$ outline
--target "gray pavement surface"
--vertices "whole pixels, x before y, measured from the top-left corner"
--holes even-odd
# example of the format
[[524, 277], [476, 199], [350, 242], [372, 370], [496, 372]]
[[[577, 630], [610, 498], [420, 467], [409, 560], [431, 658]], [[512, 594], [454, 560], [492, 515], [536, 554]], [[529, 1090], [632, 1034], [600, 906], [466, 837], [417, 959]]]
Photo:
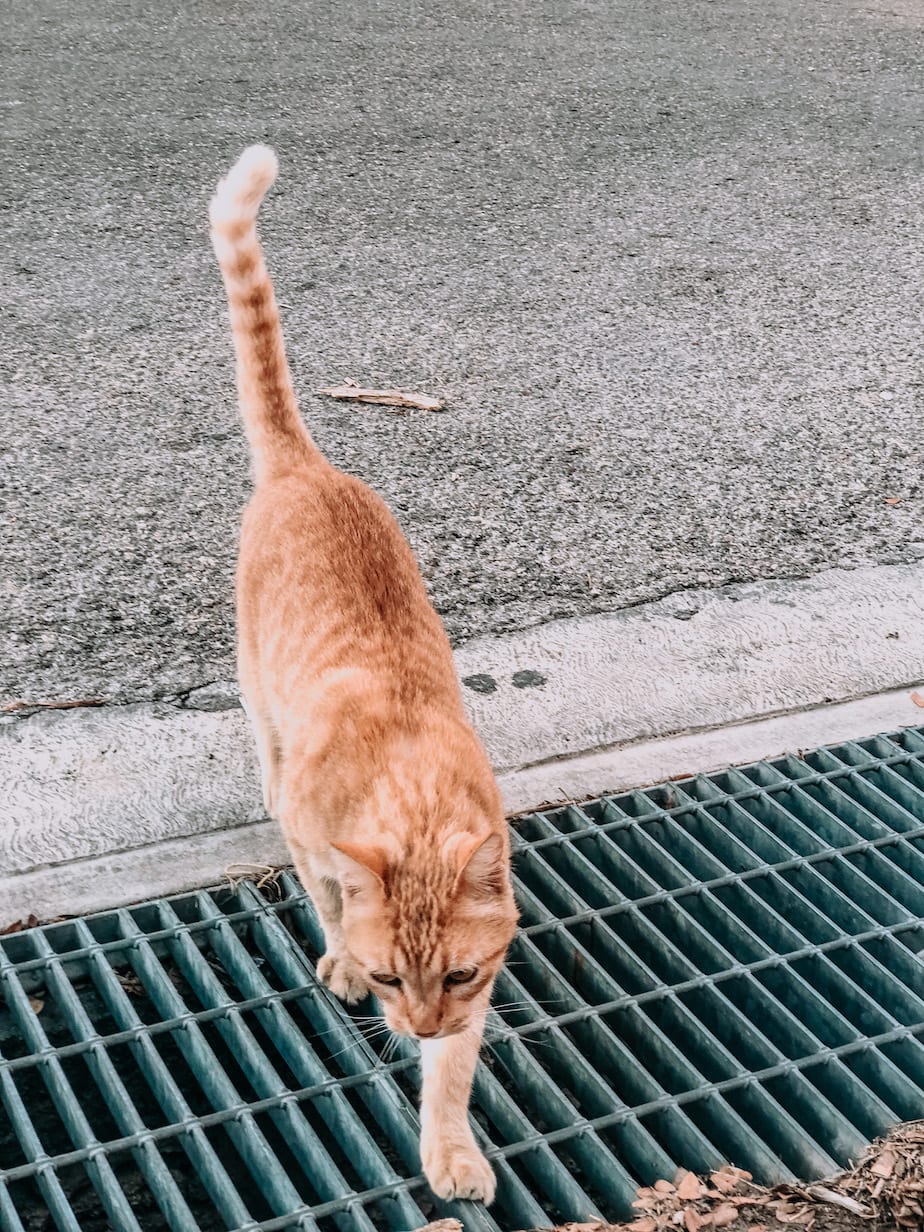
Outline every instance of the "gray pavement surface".
[[[373, 482], [401, 519], [454, 640], [630, 606], [687, 588], [924, 558], [920, 249], [924, 230], [924, 10], [912, 1], [583, 0], [266, 3], [31, 0], [6, 9], [0, 37], [4, 320], [0, 357], [0, 697], [151, 699], [233, 676], [231, 580], [239, 511], [250, 487], [221, 291], [204, 224], [211, 188], [246, 142], [264, 139], [278, 150], [282, 173], [262, 220], [306, 420], [333, 461]], [[447, 413], [400, 415], [325, 401], [312, 391], [343, 378], [404, 386], [447, 398]]]

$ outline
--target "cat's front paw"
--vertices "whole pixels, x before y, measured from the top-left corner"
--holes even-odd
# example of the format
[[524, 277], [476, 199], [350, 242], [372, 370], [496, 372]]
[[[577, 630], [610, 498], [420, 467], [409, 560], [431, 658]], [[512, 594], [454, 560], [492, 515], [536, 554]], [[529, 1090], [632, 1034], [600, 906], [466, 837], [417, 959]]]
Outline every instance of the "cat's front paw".
[[424, 1174], [434, 1194], [443, 1200], [462, 1199], [479, 1201], [487, 1205], [494, 1201], [496, 1186], [496, 1178], [490, 1164], [473, 1142], [470, 1146], [456, 1146], [448, 1145], [427, 1149], [422, 1147]]
[[333, 994], [347, 1003], [352, 1004], [362, 1000], [368, 995], [369, 989], [365, 978], [360, 970], [348, 955], [340, 954], [326, 954], [320, 958], [317, 967], [317, 976], [330, 990]]

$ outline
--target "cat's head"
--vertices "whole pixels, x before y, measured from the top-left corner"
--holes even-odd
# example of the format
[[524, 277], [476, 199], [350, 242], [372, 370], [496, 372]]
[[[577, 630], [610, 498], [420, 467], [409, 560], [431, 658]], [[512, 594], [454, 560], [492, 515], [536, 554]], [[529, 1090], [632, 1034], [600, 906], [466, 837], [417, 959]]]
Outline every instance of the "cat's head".
[[362, 970], [382, 1006], [387, 1024], [396, 1033], [422, 1038], [445, 1037], [465, 1029], [487, 1008], [491, 987], [515, 930], [517, 915], [510, 882], [507, 846], [501, 834], [458, 832], [411, 851], [397, 852], [385, 845], [336, 844], [343, 904], [342, 922], [347, 949]]

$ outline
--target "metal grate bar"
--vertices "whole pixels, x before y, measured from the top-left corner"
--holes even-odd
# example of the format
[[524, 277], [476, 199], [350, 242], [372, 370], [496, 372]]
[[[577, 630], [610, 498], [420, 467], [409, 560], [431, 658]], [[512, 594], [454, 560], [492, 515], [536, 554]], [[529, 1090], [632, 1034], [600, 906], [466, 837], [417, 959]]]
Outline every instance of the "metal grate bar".
[[[577, 1000], [608, 1003], [628, 990], [633, 994], [663, 986], [663, 980], [639, 958], [638, 945], [647, 942], [648, 949], [666, 946], [676, 955], [671, 938], [655, 931], [642, 913], [630, 910], [622, 920], [629, 935], [619, 936], [610, 931], [611, 920], [560, 932], [561, 946], [572, 948], [574, 955], [569, 963], [560, 951], [554, 961], [562, 972], [572, 972], [572, 982], [579, 981], [572, 996]], [[657, 1074], [657, 1093], [699, 1087], [707, 1078], [693, 1065], [689, 1047], [675, 1045], [674, 1036], [699, 1038], [698, 1055], [708, 1058], [718, 1050], [734, 1069], [738, 1065], [708, 1030], [694, 1018], [684, 1000], [673, 997], [658, 998], [663, 1004], [646, 1009], [644, 1018], [638, 1014], [636, 995], [629, 1001], [621, 1000], [622, 1015], [605, 1014], [598, 1004], [597, 1011], [607, 1033], [636, 1041], [622, 1065], [631, 1070], [639, 1069], [639, 1061], [633, 1056], [649, 1033], [660, 1056], [657, 1073], [649, 1061], [641, 1070]], [[612, 873], [617, 864], [623, 880], [643, 888], [651, 882], [637, 865], [614, 846], [602, 835], [591, 862], [583, 853], [584, 844], [566, 849], [554, 848], [555, 857], [568, 866], [568, 881], [591, 886], [591, 900], [605, 902], [621, 896], [620, 875]], [[754, 1137], [735, 1109], [716, 1107], [717, 1123], [709, 1132], [720, 1144], [720, 1156], [726, 1157], [741, 1136]], [[788, 1178], [791, 1174], [772, 1150], [765, 1150], [761, 1161], [764, 1174]], [[609, 961], [601, 966], [597, 951], [606, 949]], [[551, 879], [543, 868], [538, 877], [543, 884]], [[540, 832], [550, 824], [547, 818], [540, 818]], [[767, 1101], [765, 1093], [757, 1092], [757, 1104]], [[693, 970], [680, 960], [684, 976]], [[750, 1024], [742, 1022], [743, 1031], [750, 1032]], [[665, 1060], [674, 1062], [665, 1070]], [[609, 866], [609, 877], [601, 869]]]
[[[152, 1141], [146, 1135], [146, 1127], [132, 1101], [111, 1057], [99, 1043], [94, 1029], [79, 998], [58, 964], [50, 967], [48, 988], [68, 1018], [70, 1028], [80, 1039], [89, 1043], [88, 1067], [97, 1085], [102, 1091], [120, 1133], [139, 1137], [139, 1145], [133, 1154], [171, 1228], [178, 1232], [198, 1232], [197, 1224], [185, 1199]], [[47, 940], [39, 933], [35, 940], [41, 953], [50, 951]]]
[[[587, 1111], [625, 1105], [611, 1085], [611, 1077], [619, 1073], [611, 1063], [612, 1039], [597, 1021], [593, 1023], [600, 1047], [585, 1050], [574, 1043], [568, 1033], [551, 1020], [525, 987], [508, 970], [501, 985], [523, 995], [517, 1005], [539, 1019], [546, 1018], [542, 1034], [551, 1038], [532, 1039], [544, 1049], [554, 1046], [555, 1062], [553, 1073], [547, 1075], [539, 1059], [528, 1052], [527, 1041], [514, 1029], [502, 1028], [502, 1035], [492, 1040], [492, 1055], [511, 1084], [515, 1083], [522, 1102], [534, 1119], [541, 1117], [544, 1124], [550, 1123], [550, 1110], [555, 1110], [556, 1118], [574, 1122], [574, 1104]], [[657, 1169], [671, 1169], [671, 1157], [644, 1125], [633, 1121], [626, 1124], [621, 1143], [622, 1149], [616, 1158], [598, 1136], [589, 1130], [575, 1144], [588, 1175], [594, 1176], [608, 1202], [630, 1205], [638, 1184], [638, 1179], [653, 1162]], [[594, 1064], [589, 1063], [588, 1056], [594, 1056]]]
[[[299, 1194], [286, 1174], [268, 1165], [275, 1156], [260, 1127], [226, 1074], [224, 1059], [217, 1056], [199, 1025], [194, 1023], [176, 1035], [175, 1041], [197, 1082], [213, 1107], [238, 1109], [236, 1117], [224, 1123], [228, 1136], [263, 1194], [278, 1214], [302, 1206]], [[167, 971], [163, 967], [131, 916], [125, 914], [124, 919], [126, 930], [138, 943], [132, 952], [132, 966], [142, 979], [160, 1015], [176, 1015], [182, 1007], [183, 1002]]]
[[[10, 1007], [27, 1046], [33, 1051], [45, 1054], [48, 1060], [41, 1073], [58, 1115], [72, 1141], [80, 1147], [98, 1148], [101, 1144], [84, 1113], [80, 1099], [68, 1080], [61, 1062], [56, 1056], [22, 985], [0, 949], [0, 974], [3, 978], [6, 1004]], [[117, 1183], [109, 1158], [104, 1154], [94, 1149], [85, 1162], [86, 1173], [108, 1214], [117, 1226], [125, 1232], [140, 1232], [140, 1227], [122, 1190]]]
[[[918, 946], [907, 944], [890, 950], [890, 962], [904, 963], [902, 981], [909, 989], [920, 973], [919, 963], [911, 956], [924, 949], [924, 920], [909, 920], [890, 925], [875, 926], [848, 936], [837, 936], [826, 942], [808, 943], [796, 949], [749, 962], [739, 962], [726, 970], [698, 976], [632, 996], [625, 994], [602, 1005], [595, 1010], [586, 1007], [567, 1012], [565, 1021], [578, 1021], [595, 1013], [621, 1008], [630, 1003], [643, 1004], [672, 995], [691, 991], [709, 984], [718, 984], [747, 973], [754, 974], [818, 954], [836, 954], [840, 951], [850, 951], [874, 942], [890, 942], [896, 938], [920, 934], [921, 942]], [[144, 1025], [139, 1021], [123, 1030], [100, 1034], [99, 1042], [108, 1047], [171, 1032], [191, 1022], [209, 1022], [228, 1013], [224, 1006], [206, 1010], [191, 1011]], [[273, 991], [260, 997], [246, 998], [236, 1004], [240, 1010], [258, 1009], [273, 1001], [282, 1004], [318, 995], [317, 985]], [[28, 1054], [3, 1061], [4, 1071], [11, 1073], [45, 1064], [43, 1055]], [[82, 1055], [92, 1047], [84, 1041], [59, 1046], [56, 1050], [59, 1057]], [[350, 1079], [329, 1078], [306, 1090], [306, 1094], [320, 1094], [327, 1088], [350, 1085]], [[400, 1061], [382, 1068], [387, 1071], [409, 1068], [411, 1061]], [[530, 1035], [534, 1029], [534, 1023], [513, 1028], [518, 1034]], [[90, 944], [87, 948], [94, 960], [102, 957]], [[880, 963], [888, 976], [894, 974]], [[225, 1114], [218, 1113], [216, 1124]], [[524, 938], [521, 933], [515, 944]], [[915, 996], [915, 1005], [921, 1000]], [[531, 939], [525, 939], [532, 946]]]
[[[831, 880], [833, 889], [850, 898], [869, 899], [879, 905], [885, 922], [919, 913], [907, 909], [879, 884], [875, 874], [881, 870], [881, 861], [887, 858], [889, 849], [895, 847], [895, 835], [880, 835], [873, 839], [857, 838], [856, 831], [841, 822], [832, 809], [851, 816], [853, 800], [838, 790], [830, 808], [825, 800], [802, 788], [795, 788], [790, 796], [774, 797], [768, 801], [773, 817], [774, 832], [778, 835], [782, 830], [786, 837], [781, 846], [782, 850], [794, 851], [834, 849], [837, 854], [832, 860], [819, 866], [819, 871]], [[902, 878], [897, 888], [901, 894], [909, 893], [924, 900], [918, 887], [892, 866], [890, 871]], [[867, 866], [866, 870], [858, 866], [861, 858]], [[845, 882], [842, 890], [839, 882]]]
[[40, 1202], [59, 1228], [80, 1232], [87, 1201], [73, 1186], [88, 1177], [112, 1226], [250, 1232], [290, 1229], [404, 1232], [438, 1215], [456, 1214], [475, 1232], [627, 1215], [634, 1190], [681, 1165], [704, 1171], [730, 1158], [764, 1180], [816, 1176], [840, 1165], [895, 1118], [919, 1116], [924, 1094], [924, 737], [923, 727], [517, 818], [512, 831], [523, 923], [501, 977], [472, 1101], [476, 1130], [499, 1176], [496, 1213], [433, 1202], [419, 1173], [416, 1057], [412, 1047], [369, 1036], [317, 982], [314, 964], [322, 942], [318, 921], [294, 877], [282, 876], [278, 903], [252, 885], [197, 893], [0, 939], [0, 1159], [0, 1226], [22, 1232]]
[[25, 1232], [24, 1227], [14, 1206], [6, 1185], [0, 1177], [0, 1226], [8, 1232]]
[[[137, 1013], [126, 990], [104, 953], [94, 950], [91, 956], [91, 977], [115, 1023], [126, 1028], [118, 1035], [128, 1043], [136, 1065], [170, 1124], [147, 1132], [152, 1142], [165, 1142], [176, 1136], [215, 1207], [230, 1227], [243, 1227], [251, 1222], [250, 1214], [208, 1139], [205, 1126], [196, 1120], [175, 1079]], [[81, 935], [88, 940], [93, 936], [84, 921], [77, 921]], [[124, 928], [127, 913], [119, 912], [117, 917]], [[134, 1145], [135, 1138], [129, 1137], [123, 1145]]]
[[[375, 1142], [370, 1148], [367, 1131], [342, 1088], [334, 1087], [316, 1105], [332, 1140], [350, 1153], [363, 1157], [363, 1189], [401, 1182], [398, 1175]], [[304, 1086], [324, 1080], [327, 1071], [310, 1046], [310, 1040], [298, 1030], [284, 1007], [277, 1003], [268, 1003], [256, 1016], [297, 1082]], [[266, 995], [271, 987], [254, 964], [229, 924], [222, 923], [214, 937], [216, 952], [244, 995]], [[350, 1187], [331, 1161], [320, 1177], [312, 1178], [322, 1201], [341, 1197]], [[402, 1219], [419, 1225], [423, 1217], [419, 1207], [399, 1189], [394, 1198]], [[257, 928], [261, 952], [270, 963], [275, 959], [279, 944], [271, 931]], [[327, 1165], [324, 1147], [314, 1134], [314, 1142], [302, 1146], [314, 1170], [318, 1156]], [[361, 1207], [355, 1206], [346, 1213], [354, 1229], [374, 1228]], [[221, 920], [221, 914], [207, 895], [199, 894], [198, 903], [203, 916]], [[276, 1077], [275, 1082], [281, 1091], [287, 1088]]]
[[[590, 1129], [604, 1130], [617, 1125], [634, 1116], [639, 1117], [658, 1112], [674, 1103], [687, 1109], [697, 1103], [746, 1088], [755, 1082], [767, 1082], [780, 1077], [785, 1077], [798, 1070], [826, 1064], [872, 1047], [880, 1047], [904, 1040], [917, 1040], [918, 1035], [924, 1035], [924, 1023], [910, 1028], [901, 1028], [833, 1049], [825, 1049], [823, 1053], [800, 1058], [748, 1074], [709, 1084], [698, 1090], [665, 1096], [647, 1103], [577, 1123], [573, 1126], [549, 1131], [542, 1136], [543, 1140], [550, 1143], [561, 1142], [576, 1133], [582, 1133]], [[534, 1147], [534, 1138], [525, 1139], [501, 1150], [510, 1157]]]
[[[726, 997], [718, 1011], [734, 1019], [739, 1044], [750, 1040], [755, 1054], [741, 1063], [693, 1012], [687, 999], [665, 998], [641, 1020], [634, 1014], [618, 1016], [613, 1024], [621, 1033], [632, 1032], [635, 1050], [644, 1049], [644, 1036], [651, 1034], [660, 1057], [673, 1056], [674, 1068], [660, 1079], [673, 1092], [702, 1087], [719, 1067], [720, 1072], [743, 1072], [758, 1059], [765, 1064], [783, 1057], [759, 1033], [748, 1016]], [[669, 934], [656, 930], [642, 912], [633, 910], [620, 917], [621, 933], [613, 936], [603, 920], [589, 935], [604, 934], [596, 943], [617, 961], [621, 982], [600, 991], [605, 1000], [624, 987], [638, 993], [676, 979], [689, 977], [696, 972], [674, 945]], [[749, 1093], [746, 1119], [733, 1108], [716, 1104], [713, 1115], [717, 1123], [714, 1129], [727, 1156], [739, 1153], [753, 1137], [753, 1120], [777, 1123], [782, 1111], [772, 1105], [769, 1093], [758, 1087]], [[643, 867], [602, 835], [595, 856], [603, 847], [617, 889], [628, 884], [643, 894], [654, 884]], [[790, 1179], [793, 1173], [769, 1152], [762, 1164], [764, 1174], [779, 1179]], [[814, 1160], [815, 1167], [827, 1168], [834, 1162], [817, 1147]], [[584, 966], [600, 966], [595, 944], [590, 944]], [[667, 964], [667, 971], [654, 971], [642, 959], [642, 954]], [[689, 942], [693, 921], [680, 920]], [[680, 875], [672, 867], [666, 876], [676, 883]], [[750, 989], [752, 999], [761, 997], [760, 987]], [[707, 987], [702, 995], [721, 995]], [[568, 858], [575, 849], [568, 848]]]
[[[684, 900], [684, 909], [698, 916], [710, 907], [708, 928], [699, 930], [698, 943], [704, 950], [716, 949], [712, 935], [729, 937], [735, 948], [733, 953], [718, 949], [719, 961], [705, 970], [725, 969], [737, 959], [784, 953], [804, 945], [807, 938], [790, 926], [779, 912], [757, 895], [761, 883], [752, 882], [737, 890], [731, 889], [717, 899], [707, 893], [697, 898]], [[800, 975], [795, 964], [788, 963], [785, 972], [776, 965], [771, 978], [794, 985], [790, 995], [778, 998], [782, 1004], [806, 1005], [813, 1010], [812, 1016], [826, 1034], [833, 1032], [833, 1039], [853, 1037], [857, 1032], [835, 1006], [853, 1006], [853, 1018], [861, 1019], [865, 1030], [871, 1029], [871, 1020], [880, 1014], [879, 1005], [862, 992], [862, 985], [849, 981], [829, 959], [811, 950], [813, 970], [829, 991], [824, 998]], [[658, 840], [683, 856], [687, 867], [700, 874], [704, 863], [716, 867], [694, 836], [690, 836], [688, 850], [683, 850], [684, 836], [672, 821], [670, 837]], [[790, 888], [784, 880], [773, 886], [776, 900], [789, 898]], [[886, 1124], [896, 1119], [893, 1111], [883, 1108]], [[879, 1029], [894, 1025], [896, 1020], [884, 1017]], [[656, 835], [648, 828], [645, 838], [653, 842]], [[787, 915], [791, 920], [790, 903], [786, 902]], [[759, 925], [764, 936], [760, 936], [754, 931]], [[696, 859], [701, 851], [707, 860]]]
[[[291, 1097], [290, 1089], [269, 1062], [261, 1045], [237, 1011], [233, 1001], [189, 937], [179, 926], [170, 946], [177, 964], [201, 1003], [207, 1007], [224, 1006], [229, 1012], [217, 1020], [215, 1025], [251, 1089], [246, 1095], [246, 1099], [279, 1097], [280, 1101], [269, 1113], [270, 1119], [299, 1162], [311, 1161], [311, 1174], [303, 1173], [299, 1179], [313, 1189], [312, 1204], [346, 1195], [352, 1188], [323, 1146], [321, 1140], [305, 1119], [303, 1111]], [[362, 1232], [375, 1231], [363, 1212], [347, 1209], [337, 1220], [339, 1226], [347, 1227], [348, 1222]], [[223, 968], [234, 978], [236, 968], [226, 962], [227, 938], [220, 926], [211, 939], [217, 957], [225, 959]], [[168, 903], [161, 906], [162, 919], [178, 927], [181, 923]], [[208, 896], [199, 894], [196, 901], [201, 909]], [[291, 1200], [283, 1196], [282, 1201], [288, 1209]]]
[[[2, 1068], [3, 1059], [0, 1053], [0, 1090], [3, 1106], [9, 1118], [12, 1132], [21, 1151], [39, 1169], [37, 1180], [39, 1191], [62, 1232], [81, 1232], [57, 1175], [50, 1168], [50, 1156], [45, 1152], [23, 1100], [12, 1079]], [[9, 1177], [0, 1172], [0, 1195], [4, 1212], [11, 1201], [8, 1189]]]
[[[626, 1108], [652, 1100], [663, 1094], [663, 1089], [636, 1060], [621, 1039], [603, 1024], [602, 1015], [606, 1009], [629, 1005], [632, 999], [624, 996], [615, 1004], [563, 1012], [564, 1005], [580, 1003], [579, 993], [558, 973], [557, 968], [566, 969], [580, 949], [566, 948], [567, 942], [551, 958], [537, 950], [530, 938], [520, 937], [515, 941], [512, 954], [517, 969], [523, 968], [522, 984], [509, 969], [506, 977], [521, 992], [537, 985], [542, 992], [553, 991], [560, 993], [554, 1020], [548, 1019], [548, 1003], [541, 1004], [533, 1020], [515, 1028], [516, 1035], [527, 1045], [535, 1034], [546, 1035], [554, 1021], [555, 1029], [580, 1056], [592, 1058], [600, 1073], [605, 1073], [614, 1091], [614, 1105]], [[637, 1177], [645, 1176], [650, 1168], [650, 1159], [662, 1160], [662, 1155], [699, 1161], [703, 1169], [718, 1167], [726, 1157], [701, 1129], [671, 1106], [666, 1109], [656, 1128], [651, 1129], [639, 1122], [637, 1136], [632, 1122], [625, 1122], [628, 1132], [619, 1156], [637, 1164]], [[649, 1156], [645, 1148], [649, 1142], [655, 1143]]]
[[[872, 841], [863, 841], [843, 850], [827, 849], [810, 856], [800, 856], [759, 865], [744, 871], [729, 873], [703, 883], [658, 890], [642, 898], [631, 901], [626, 900], [594, 910], [585, 909], [555, 918], [546, 911], [546, 920], [527, 926], [532, 935], [556, 927], [598, 918], [606, 919], [621, 912], [688, 896], [740, 884], [775, 873], [781, 874], [802, 872], [839, 858], [903, 841], [903, 837], [895, 835]], [[911, 838], [924, 838], [924, 825], [906, 837]], [[555, 845], [566, 840], [564, 835], [555, 837]], [[910, 914], [906, 913], [903, 918], [907, 920]]]

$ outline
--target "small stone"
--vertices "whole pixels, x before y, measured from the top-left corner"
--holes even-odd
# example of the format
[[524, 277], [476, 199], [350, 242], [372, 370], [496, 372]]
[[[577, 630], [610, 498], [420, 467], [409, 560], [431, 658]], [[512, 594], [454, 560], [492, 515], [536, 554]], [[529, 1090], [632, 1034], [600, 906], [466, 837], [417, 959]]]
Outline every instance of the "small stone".
[[240, 696], [237, 684], [232, 681], [216, 681], [191, 690], [185, 697], [183, 703], [186, 708], [202, 711], [221, 711], [235, 708], [240, 706]]
[[467, 687], [478, 693], [485, 694], [490, 694], [496, 691], [498, 686], [494, 677], [486, 673], [479, 673], [462, 678], [462, 683]]
[[528, 669], [516, 671], [512, 676], [512, 684], [517, 688], [537, 687], [546, 684], [546, 677], [539, 672]]

